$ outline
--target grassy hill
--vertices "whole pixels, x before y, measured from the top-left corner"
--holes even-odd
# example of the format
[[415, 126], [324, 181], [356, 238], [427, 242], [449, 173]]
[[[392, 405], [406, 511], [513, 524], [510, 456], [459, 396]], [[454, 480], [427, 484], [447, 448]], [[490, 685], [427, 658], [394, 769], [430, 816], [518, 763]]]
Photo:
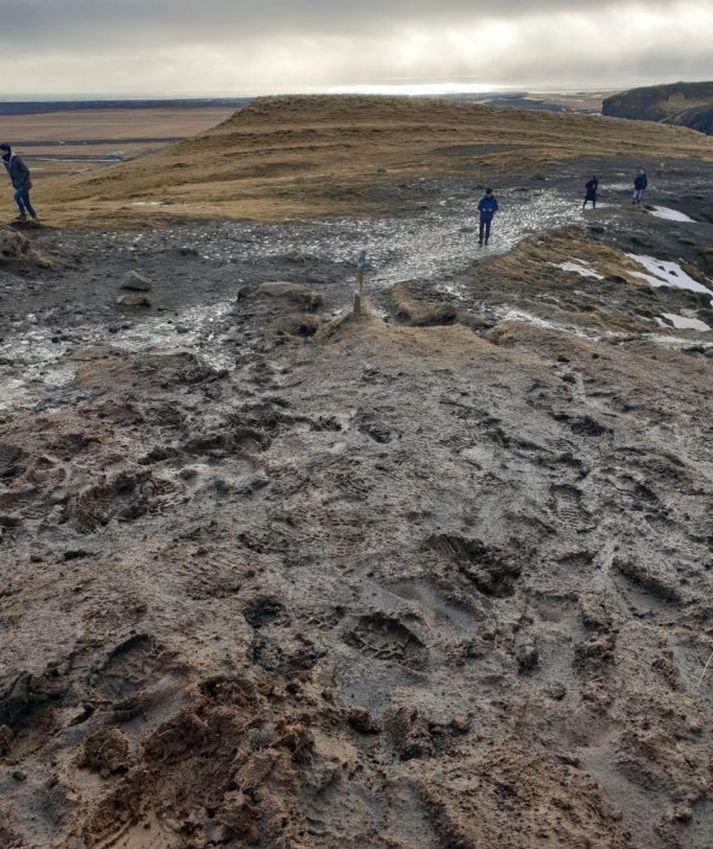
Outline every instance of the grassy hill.
[[553, 114], [423, 99], [349, 96], [308, 96], [259, 99], [210, 131], [138, 160], [59, 182], [50, 180], [42, 187], [42, 206], [63, 222], [103, 219], [122, 220], [226, 216], [272, 220], [286, 216], [337, 213], [376, 213], [393, 211], [399, 199], [388, 188], [403, 179], [468, 173], [481, 183], [505, 172], [531, 174], [580, 157], [698, 158], [713, 161], [713, 141], [684, 128], [567, 114]]

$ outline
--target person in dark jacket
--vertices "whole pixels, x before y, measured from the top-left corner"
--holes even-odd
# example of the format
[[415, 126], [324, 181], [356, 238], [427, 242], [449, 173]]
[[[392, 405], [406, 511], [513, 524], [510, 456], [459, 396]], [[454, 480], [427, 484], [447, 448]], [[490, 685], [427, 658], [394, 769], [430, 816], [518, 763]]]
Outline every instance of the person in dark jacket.
[[592, 202], [592, 208], [595, 210], [596, 206], [598, 187], [598, 180], [596, 176], [593, 176], [585, 185], [585, 197], [583, 205], [583, 209], [585, 209], [588, 202]]
[[479, 233], [479, 245], [482, 246], [484, 242], [487, 245], [490, 235], [492, 221], [499, 208], [497, 200], [493, 193], [492, 188], [487, 188], [484, 196], [480, 201], [478, 205], [478, 210], [480, 214]]
[[13, 153], [10, 145], [4, 142], [0, 147], [0, 154], [11, 181], [12, 185], [15, 190], [14, 198], [19, 210], [18, 221], [25, 221], [29, 215], [33, 220], [37, 220], [37, 215], [30, 201], [29, 193], [32, 186], [30, 171], [24, 162], [18, 155]]
[[643, 197], [648, 185], [648, 181], [646, 172], [644, 169], [640, 169], [634, 181], [633, 204], [641, 204]]

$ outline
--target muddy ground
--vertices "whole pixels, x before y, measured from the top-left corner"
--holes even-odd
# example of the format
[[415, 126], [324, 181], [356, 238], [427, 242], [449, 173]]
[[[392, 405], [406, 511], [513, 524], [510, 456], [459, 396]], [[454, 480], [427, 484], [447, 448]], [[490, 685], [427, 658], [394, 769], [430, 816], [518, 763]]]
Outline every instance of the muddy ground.
[[[468, 215], [478, 188], [456, 179], [379, 186], [403, 198], [403, 212], [386, 219], [195, 223], [142, 232], [28, 230], [32, 255], [0, 265], [0, 847], [248, 847], [387, 849], [527, 849], [531, 847], [705, 849], [713, 829], [713, 625], [713, 479], [711, 379], [713, 332], [675, 328], [666, 315], [713, 325], [710, 297], [675, 286], [650, 286], [628, 253], [672, 261], [699, 283], [709, 283], [713, 213], [704, 166], [684, 162], [655, 181], [647, 202], [677, 209], [696, 222], [670, 222], [629, 206], [626, 183], [635, 162], [579, 163], [569, 172], [498, 185], [503, 210], [488, 250], [478, 251]], [[132, 269], [151, 280], [150, 307], [119, 308], [120, 283]], [[368, 249], [368, 313], [351, 318], [354, 253]], [[597, 212], [581, 215], [578, 186], [593, 169], [611, 186]]]

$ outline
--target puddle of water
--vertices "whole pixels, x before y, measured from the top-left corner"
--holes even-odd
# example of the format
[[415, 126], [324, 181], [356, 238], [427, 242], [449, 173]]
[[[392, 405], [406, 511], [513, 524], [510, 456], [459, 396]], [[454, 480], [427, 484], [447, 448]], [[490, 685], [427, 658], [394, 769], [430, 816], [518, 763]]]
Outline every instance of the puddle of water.
[[678, 222], [691, 223], [696, 223], [695, 221], [685, 214], [674, 209], [662, 206], [653, 206], [652, 208], [648, 208], [645, 210], [655, 217], [666, 220]]
[[633, 275], [646, 281], [653, 287], [665, 286], [683, 289], [709, 295], [713, 305], [713, 290], [707, 287], [690, 277], [677, 262], [660, 260], [644, 255], [626, 254], [632, 259], [645, 268], [647, 273], [637, 272], [632, 272]]

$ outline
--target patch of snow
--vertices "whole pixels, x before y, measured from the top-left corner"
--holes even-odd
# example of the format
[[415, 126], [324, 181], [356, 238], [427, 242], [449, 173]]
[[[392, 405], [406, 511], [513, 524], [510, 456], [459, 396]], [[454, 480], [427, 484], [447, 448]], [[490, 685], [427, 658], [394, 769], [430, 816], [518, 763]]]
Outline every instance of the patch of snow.
[[649, 256], [644, 255], [626, 254], [632, 259], [645, 268], [648, 273], [632, 272], [634, 276], [643, 279], [653, 287], [669, 286], [709, 295], [713, 306], [713, 290], [705, 286], [688, 275], [677, 262], [659, 260]]
[[696, 223], [694, 220], [685, 214], [677, 210], [662, 206], [654, 206], [651, 208], [646, 210], [652, 215], [658, 218], [671, 221], [687, 223]]
[[576, 273], [582, 277], [601, 280], [605, 277], [592, 268], [591, 264], [583, 260], [576, 259], [559, 264], [553, 263], [551, 264], [564, 271]]
[[[676, 329], [691, 330], [702, 332], [709, 332], [712, 328], [702, 321], [698, 319], [670, 313], [662, 313], [663, 317], [669, 321]], [[665, 322], [659, 320], [660, 324], [665, 327]]]

